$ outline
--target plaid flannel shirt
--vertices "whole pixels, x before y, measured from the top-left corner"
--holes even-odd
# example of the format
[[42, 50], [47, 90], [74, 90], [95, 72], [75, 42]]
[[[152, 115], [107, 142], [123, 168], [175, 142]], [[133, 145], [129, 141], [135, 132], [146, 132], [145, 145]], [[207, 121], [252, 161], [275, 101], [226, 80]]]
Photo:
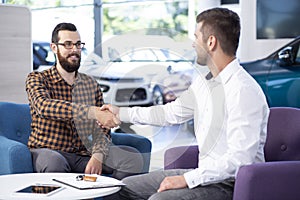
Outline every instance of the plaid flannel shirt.
[[104, 157], [107, 156], [109, 145], [111, 141], [110, 132], [108, 129], [101, 128], [97, 125], [95, 120], [88, 119], [88, 111], [90, 106], [103, 106], [103, 96], [99, 84], [92, 78], [84, 74], [76, 73], [76, 79], [73, 85], [69, 85], [59, 74], [55, 66], [53, 67], [42, 72], [31, 72], [26, 79], [26, 89], [30, 105], [32, 119], [31, 128], [32, 128], [28, 143], [28, 148], [46, 148], [84, 155], [90, 155], [96, 153], [101, 153]]

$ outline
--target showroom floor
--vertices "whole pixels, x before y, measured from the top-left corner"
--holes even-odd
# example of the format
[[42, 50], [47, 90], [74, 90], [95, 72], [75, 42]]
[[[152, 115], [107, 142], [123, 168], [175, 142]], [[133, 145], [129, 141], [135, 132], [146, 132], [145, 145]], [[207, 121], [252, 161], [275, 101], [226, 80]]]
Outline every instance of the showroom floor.
[[163, 156], [166, 149], [176, 146], [189, 145], [196, 143], [195, 137], [191, 130], [186, 123], [182, 125], [179, 125], [167, 127], [161, 128], [163, 127], [157, 127], [145, 125], [132, 125], [128, 127], [135, 132], [140, 135], [147, 137], [152, 143], [152, 150], [150, 166], [150, 171], [151, 171], [163, 168]]

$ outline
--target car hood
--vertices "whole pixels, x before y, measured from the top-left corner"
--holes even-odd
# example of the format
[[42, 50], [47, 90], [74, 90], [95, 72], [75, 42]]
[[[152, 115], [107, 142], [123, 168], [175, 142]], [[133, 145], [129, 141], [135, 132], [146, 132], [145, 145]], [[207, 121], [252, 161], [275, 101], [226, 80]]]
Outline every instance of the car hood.
[[254, 77], [261, 76], [266, 76], [269, 72], [271, 68], [274, 61], [275, 60], [271, 57], [269, 58], [261, 59], [254, 61], [246, 62], [242, 62], [241, 65], [248, 73]]
[[169, 65], [166, 63], [163, 64], [158, 62], [113, 62], [106, 65], [92, 65], [84, 66], [83, 65], [79, 72], [85, 73], [94, 77], [101, 78], [133, 79], [150, 78], [158, 74], [163, 74], [168, 73], [167, 68]]

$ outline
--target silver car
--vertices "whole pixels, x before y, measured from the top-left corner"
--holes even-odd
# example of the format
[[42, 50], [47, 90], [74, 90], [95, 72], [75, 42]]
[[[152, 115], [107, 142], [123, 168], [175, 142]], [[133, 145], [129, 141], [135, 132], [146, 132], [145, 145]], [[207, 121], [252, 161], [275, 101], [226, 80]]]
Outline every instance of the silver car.
[[[179, 55], [167, 49], [161, 48], [140, 48], [132, 49], [125, 54], [114, 56], [109, 62], [105, 62], [94, 54], [91, 59], [87, 58], [87, 63], [80, 67], [80, 71], [94, 77], [101, 86], [104, 96], [104, 102], [119, 106], [154, 105], [164, 104], [173, 100], [189, 87], [192, 82], [194, 74], [193, 61], [194, 63], [194, 51], [188, 52], [190, 59], [188, 59], [184, 56]], [[116, 51], [111, 51], [117, 54]]]

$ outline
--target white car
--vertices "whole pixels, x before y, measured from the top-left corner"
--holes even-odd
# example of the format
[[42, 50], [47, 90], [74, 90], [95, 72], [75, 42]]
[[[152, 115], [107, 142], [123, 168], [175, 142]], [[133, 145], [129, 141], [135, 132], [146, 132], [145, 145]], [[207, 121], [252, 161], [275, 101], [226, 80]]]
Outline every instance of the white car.
[[116, 56], [116, 51], [112, 51], [115, 58], [106, 63], [99, 57], [94, 54], [90, 57], [87, 58], [88, 63], [81, 66], [79, 70], [81, 72], [93, 76], [101, 86], [104, 96], [105, 103], [107, 103], [119, 106], [154, 105], [164, 104], [173, 100], [189, 87], [192, 82], [194, 74], [194, 69], [193, 65], [194, 59], [194, 51], [188, 53], [191, 59], [186, 59], [185, 56], [181, 56], [171, 52], [167, 49], [159, 48], [139, 48], [131, 50], [125, 54]]

